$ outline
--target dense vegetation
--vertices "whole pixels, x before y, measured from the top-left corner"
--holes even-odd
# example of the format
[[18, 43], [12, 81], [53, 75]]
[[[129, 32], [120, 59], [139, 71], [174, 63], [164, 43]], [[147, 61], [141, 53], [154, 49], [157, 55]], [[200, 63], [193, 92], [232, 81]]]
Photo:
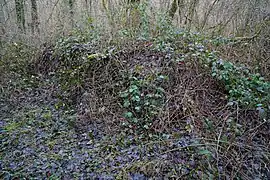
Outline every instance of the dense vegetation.
[[[253, 58], [258, 56], [254, 47], [260, 48], [261, 58], [269, 57], [269, 36], [264, 34], [268, 27], [262, 26], [259, 32], [253, 36], [241, 37], [224, 37], [219, 35], [193, 31], [189, 28], [180, 28], [173, 25], [172, 18], [175, 11], [172, 6], [169, 12], [151, 17], [146, 13], [147, 3], [133, 4], [139, 23], [121, 27], [112, 34], [106, 27], [95, 25], [94, 20], [89, 17], [86, 28], [74, 28], [67, 34], [47, 42], [38, 47], [21, 40], [11, 41], [1, 39], [0, 70], [0, 175], [1, 179], [166, 179], [170, 178], [191, 179], [270, 179], [270, 92], [269, 69], [263, 68], [268, 64], [242, 61], [247, 53]], [[174, 6], [179, 1], [172, 1]], [[269, 24], [269, 20], [263, 20]]]

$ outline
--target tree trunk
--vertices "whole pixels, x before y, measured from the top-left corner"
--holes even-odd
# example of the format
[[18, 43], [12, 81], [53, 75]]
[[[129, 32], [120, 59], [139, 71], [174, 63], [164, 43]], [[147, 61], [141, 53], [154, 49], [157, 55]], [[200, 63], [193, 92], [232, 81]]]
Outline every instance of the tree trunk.
[[5, 1], [0, 0], [0, 24], [3, 24], [4, 22], [4, 17], [5, 19], [4, 15], [4, 11]]
[[184, 24], [187, 24], [187, 28], [190, 30], [192, 24], [194, 19], [193, 19], [196, 12], [196, 6], [198, 5], [199, 1], [200, 0], [193, 0], [190, 4], [189, 8], [188, 9], [188, 14], [187, 16]]
[[4, 11], [6, 4], [7, 4], [5, 0], [0, 0], [0, 22], [1, 26], [0, 27], [1, 27], [0, 32], [0, 36], [5, 34], [4, 23], [5, 25], [5, 17], [6, 19], [5, 14], [5, 9]]
[[74, 1], [76, 0], [70, 0], [68, 1], [69, 7], [69, 11], [71, 23], [72, 29], [74, 26]]
[[38, 18], [37, 5], [37, 4], [36, 0], [31, 0], [31, 13], [32, 21], [31, 25], [32, 33], [36, 33], [34, 32], [40, 33]]
[[140, 2], [140, 0], [129, 0], [128, 3], [129, 6], [127, 6], [128, 8], [126, 9], [127, 17], [128, 26], [135, 28], [135, 29], [138, 28], [138, 27], [140, 23], [139, 21], [140, 21], [138, 6]]
[[213, 2], [205, 12], [201, 27], [200, 29], [203, 30], [206, 25], [209, 18], [209, 16], [213, 10], [215, 5], [220, 1], [218, 0], [214, 0]]
[[178, 5], [179, 11], [178, 9], [179, 13], [178, 11], [179, 15], [179, 21], [181, 25], [184, 17], [185, 0], [178, 0]]
[[177, 6], [178, 2], [177, 1], [179, 0], [173, 0], [171, 7], [169, 11], [169, 15], [171, 18], [172, 19], [173, 19], [178, 7]]
[[15, 6], [17, 21], [17, 25], [19, 29], [21, 32], [25, 32], [26, 28], [25, 23], [26, 22], [25, 19], [24, 4], [24, 0], [15, 0]]
[[88, 17], [92, 16], [91, 15], [91, 13], [92, 1], [90, 0], [85, 0], [86, 9]]

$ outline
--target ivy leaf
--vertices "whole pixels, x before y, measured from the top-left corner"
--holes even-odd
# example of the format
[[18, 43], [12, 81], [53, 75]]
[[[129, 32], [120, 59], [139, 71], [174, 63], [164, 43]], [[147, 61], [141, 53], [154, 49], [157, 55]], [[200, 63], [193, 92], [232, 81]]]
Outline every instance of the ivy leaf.
[[159, 92], [160, 92], [164, 93], [165, 91], [162, 87], [158, 87], [157, 90]]
[[129, 96], [130, 95], [126, 92], [124, 92], [120, 94], [120, 97], [125, 98]]
[[146, 129], [149, 129], [149, 126], [148, 125], [144, 125], [145, 130]]
[[88, 55], [88, 59], [90, 60], [95, 59], [101, 55], [99, 54], [90, 54], [92, 55]]
[[127, 112], [124, 114], [125, 118], [131, 118], [133, 116], [132, 112]]
[[125, 100], [124, 103], [124, 105], [122, 105], [126, 108], [129, 107], [131, 103], [130, 104], [129, 100]]
[[136, 85], [132, 85], [129, 90], [130, 94], [131, 93], [138, 90], [138, 87]]
[[203, 155], [205, 155], [209, 157], [212, 153], [208, 150], [204, 149], [205, 150], [200, 150], [198, 153], [198, 154]]
[[136, 123], [138, 123], [138, 119], [137, 118], [133, 118], [133, 122]]
[[132, 97], [132, 101], [136, 101], [139, 102], [140, 101], [140, 97], [136, 95], [137, 96]]
[[136, 109], [135, 110], [138, 112], [142, 109], [140, 108], [142, 107], [138, 106], [134, 108]]

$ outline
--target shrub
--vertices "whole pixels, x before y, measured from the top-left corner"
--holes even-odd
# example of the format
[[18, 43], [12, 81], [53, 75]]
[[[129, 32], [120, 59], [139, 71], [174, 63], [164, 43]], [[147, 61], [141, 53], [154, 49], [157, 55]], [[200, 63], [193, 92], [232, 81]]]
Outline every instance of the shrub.
[[126, 89], [120, 92], [120, 96], [122, 100], [122, 107], [126, 109], [124, 115], [125, 118], [122, 124], [128, 131], [134, 134], [142, 133], [142, 135], [146, 135], [151, 132], [151, 127], [153, 123], [157, 117], [163, 106], [165, 102], [165, 90], [161, 86], [162, 82], [168, 79], [162, 75], [154, 75], [147, 77], [141, 78], [143, 77], [137, 77], [133, 75], [129, 77], [128, 85]]

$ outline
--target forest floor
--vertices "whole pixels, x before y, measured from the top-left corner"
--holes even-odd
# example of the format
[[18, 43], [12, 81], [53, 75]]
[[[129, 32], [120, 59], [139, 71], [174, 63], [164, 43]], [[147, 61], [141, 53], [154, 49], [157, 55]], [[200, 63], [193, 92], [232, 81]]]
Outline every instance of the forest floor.
[[14, 179], [27, 178], [44, 179], [48, 178], [53, 179], [94, 179], [149, 179], [146, 177], [151, 177], [161, 179], [165, 177], [174, 177], [175, 173], [196, 178], [200, 177], [201, 173], [200, 168], [202, 162], [198, 163], [196, 159], [205, 154], [196, 156], [194, 147], [199, 146], [196, 136], [191, 133], [176, 131], [178, 138], [170, 136], [150, 141], [141, 142], [133, 136], [127, 136], [119, 134], [109, 135], [105, 134], [102, 123], [92, 123], [85, 127], [81, 130], [74, 125], [76, 118], [75, 110], [58, 107], [59, 100], [51, 95], [52, 90], [55, 85], [48, 79], [39, 79], [40, 83], [38, 87], [32, 88], [29, 87], [22, 91], [15, 88], [10, 93], [8, 98], [1, 97], [1, 107], [0, 111], [1, 117], [1, 159], [0, 163], [1, 171], [1, 177], [5, 179]]

